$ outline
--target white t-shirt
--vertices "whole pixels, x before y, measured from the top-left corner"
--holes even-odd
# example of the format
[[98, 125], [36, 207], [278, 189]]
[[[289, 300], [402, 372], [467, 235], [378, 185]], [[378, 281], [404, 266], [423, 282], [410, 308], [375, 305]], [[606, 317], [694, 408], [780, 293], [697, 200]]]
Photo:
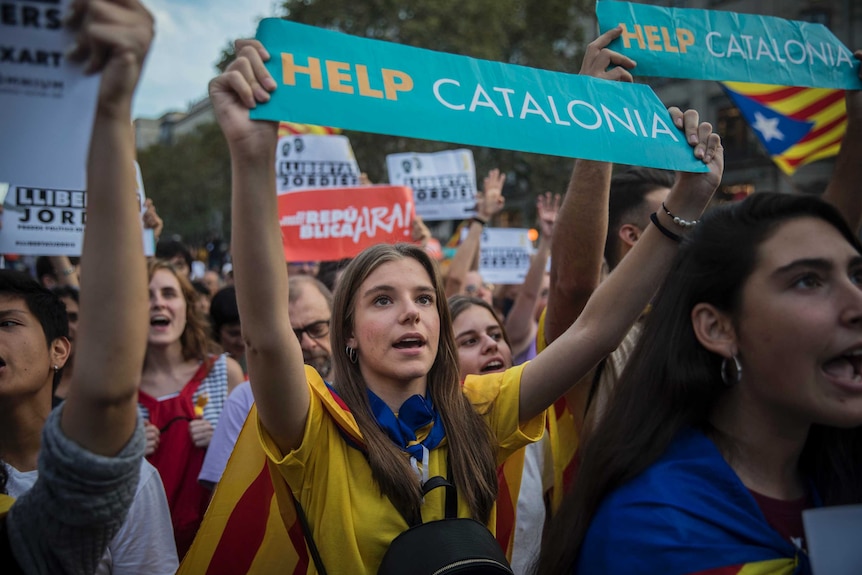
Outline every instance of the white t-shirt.
[[[179, 567], [169, 509], [163, 485], [157, 470], [145, 460], [141, 464], [140, 478], [135, 496], [124, 523], [109, 545], [97, 568], [96, 575], [174, 575]], [[38, 470], [22, 472], [6, 464], [9, 476], [7, 486], [8, 495], [18, 498], [32, 488], [38, 477]]]
[[515, 575], [525, 575], [531, 572], [532, 567], [539, 554], [546, 513], [544, 495], [554, 482], [553, 469], [551, 465], [550, 446], [546, 432], [539, 441], [526, 446], [524, 464], [517, 504], [517, 509], [511, 566]]

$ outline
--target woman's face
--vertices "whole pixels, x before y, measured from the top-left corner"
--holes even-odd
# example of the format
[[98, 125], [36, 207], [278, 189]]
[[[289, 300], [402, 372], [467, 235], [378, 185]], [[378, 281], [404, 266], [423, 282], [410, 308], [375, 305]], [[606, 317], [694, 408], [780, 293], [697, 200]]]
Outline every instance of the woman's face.
[[381, 264], [365, 280], [354, 295], [354, 313], [353, 332], [346, 343], [357, 351], [359, 366], [367, 385], [376, 391], [382, 386], [402, 389], [406, 386], [414, 386], [415, 393], [423, 393], [427, 375], [436, 359], [440, 334], [440, 320], [437, 308], [436, 293], [429, 275], [419, 262], [410, 257]]
[[149, 285], [150, 308], [149, 313], [150, 323], [148, 345], [168, 345], [179, 342], [186, 326], [186, 319], [187, 305], [178, 280], [172, 272], [160, 268], [154, 273]]
[[785, 223], [759, 247], [756, 268], [743, 287], [741, 307], [735, 322], [738, 348], [743, 371], [739, 392], [745, 394], [748, 406], [757, 408], [752, 413], [772, 414], [784, 421], [806, 425], [813, 423], [842, 427], [862, 426], [862, 273], [862, 257], [830, 224], [816, 218], [800, 218]]
[[463, 382], [467, 375], [500, 372], [512, 366], [512, 358], [511, 351], [503, 336], [503, 330], [496, 318], [492, 313], [483, 307], [476, 305], [472, 305], [460, 313], [453, 323], [456, 345], [458, 350], [460, 378]]

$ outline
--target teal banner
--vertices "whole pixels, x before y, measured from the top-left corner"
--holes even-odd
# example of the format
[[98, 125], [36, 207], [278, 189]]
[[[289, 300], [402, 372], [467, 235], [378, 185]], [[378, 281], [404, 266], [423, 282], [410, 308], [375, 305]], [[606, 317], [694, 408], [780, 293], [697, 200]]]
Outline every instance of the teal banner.
[[648, 86], [615, 82], [476, 59], [361, 38], [278, 19], [264, 19], [256, 33], [272, 57], [266, 65], [278, 84], [271, 100], [251, 110], [251, 119], [291, 121], [375, 133], [685, 171], [702, 172], [708, 168], [695, 158], [682, 133], [674, 127], [666, 108]]
[[661, 7], [634, 3], [601, 0], [595, 5], [601, 33], [622, 24], [624, 33], [608, 47], [634, 59], [637, 65], [633, 72], [643, 76], [650, 76], [842, 89], [862, 90], [862, 83], [858, 76], [859, 62], [847, 48], [823, 25], [764, 16], [705, 10]]

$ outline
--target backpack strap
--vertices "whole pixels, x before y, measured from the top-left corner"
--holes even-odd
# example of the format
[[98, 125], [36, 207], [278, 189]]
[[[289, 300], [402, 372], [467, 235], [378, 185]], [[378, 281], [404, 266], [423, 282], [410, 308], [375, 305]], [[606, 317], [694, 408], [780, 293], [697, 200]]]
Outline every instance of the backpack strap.
[[296, 510], [303, 532], [304, 537], [307, 544], [317, 571], [319, 575], [327, 575], [327, 573], [318, 549], [312, 535], [312, 532], [308, 523], [307, 518], [302, 507], [293, 494], [292, 490], [288, 488]]
[[445, 509], [444, 518], [451, 519], [457, 517], [457, 491], [452, 479], [451, 462], [447, 459], [447, 477], [435, 476], [428, 479], [422, 486], [422, 491], [423, 497], [433, 490], [439, 487], [446, 487]]

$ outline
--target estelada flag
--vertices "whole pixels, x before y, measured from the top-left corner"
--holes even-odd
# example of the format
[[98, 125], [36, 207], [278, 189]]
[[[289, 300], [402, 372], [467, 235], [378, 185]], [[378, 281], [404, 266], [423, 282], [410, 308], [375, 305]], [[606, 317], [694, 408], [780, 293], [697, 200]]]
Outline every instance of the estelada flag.
[[319, 135], [328, 135], [339, 134], [343, 131], [338, 128], [327, 127], [314, 125], [289, 122], [279, 122], [278, 133], [279, 138], [292, 135], [314, 134]]
[[403, 186], [362, 186], [354, 188], [329, 188], [294, 192], [278, 196], [279, 215], [286, 261], [330, 261], [354, 257], [367, 247], [382, 243], [412, 242], [411, 226], [416, 213], [411, 189]]
[[837, 154], [846, 128], [846, 104], [843, 90], [819, 88], [789, 87], [764, 84], [725, 82], [722, 86], [760, 140], [773, 160], [785, 174], [791, 175], [802, 165]]

